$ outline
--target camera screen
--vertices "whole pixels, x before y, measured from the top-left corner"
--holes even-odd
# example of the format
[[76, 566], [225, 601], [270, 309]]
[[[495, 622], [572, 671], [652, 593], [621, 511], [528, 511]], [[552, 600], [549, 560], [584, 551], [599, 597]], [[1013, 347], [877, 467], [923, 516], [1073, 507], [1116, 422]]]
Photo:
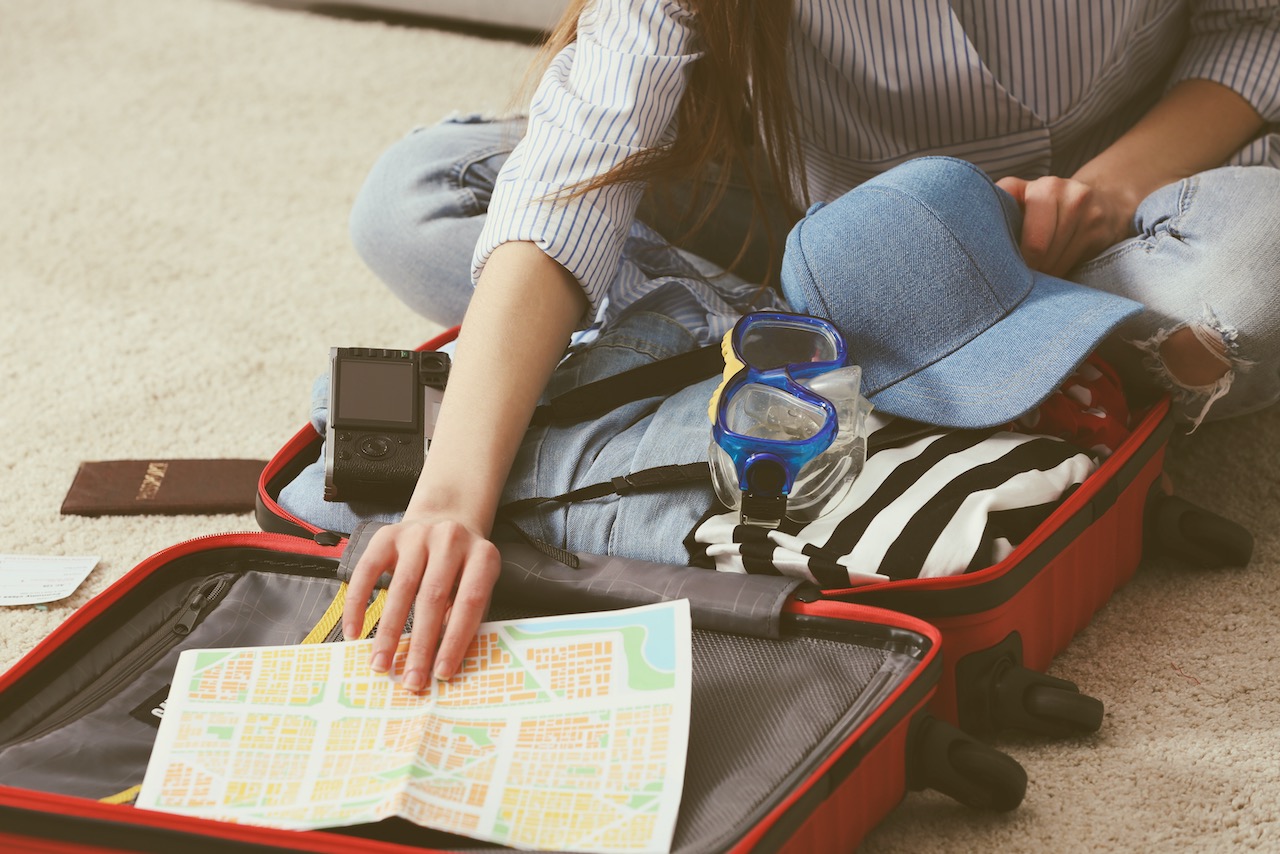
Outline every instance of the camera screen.
[[414, 422], [414, 395], [416, 380], [414, 364], [407, 361], [370, 361], [343, 359], [338, 364], [339, 371], [335, 405], [335, 424], [369, 422], [384, 424], [412, 426]]

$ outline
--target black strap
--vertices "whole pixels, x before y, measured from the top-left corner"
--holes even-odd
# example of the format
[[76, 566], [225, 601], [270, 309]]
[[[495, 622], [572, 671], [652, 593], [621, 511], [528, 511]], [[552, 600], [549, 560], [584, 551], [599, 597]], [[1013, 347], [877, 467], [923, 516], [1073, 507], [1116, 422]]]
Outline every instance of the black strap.
[[624, 404], [659, 395], [670, 394], [722, 371], [724, 362], [718, 343], [646, 364], [575, 388], [560, 395], [534, 410], [531, 425], [572, 424], [604, 414]]
[[579, 559], [575, 554], [533, 537], [512, 521], [511, 516], [547, 503], [570, 503], [589, 500], [614, 494], [623, 495], [647, 489], [679, 485], [710, 480], [710, 469], [706, 461], [653, 467], [613, 478], [609, 481], [585, 486], [553, 497], [532, 497], [509, 502], [499, 507], [496, 515], [497, 523], [511, 527], [525, 543], [573, 569], [579, 567]]
[[608, 481], [577, 488], [556, 496], [546, 497], [531, 497], [509, 502], [498, 509], [499, 516], [521, 513], [547, 503], [573, 503], [613, 495], [625, 495], [644, 490], [710, 481], [710, 467], [705, 461], [685, 464], [672, 464], [645, 469], [614, 478]]
[[[659, 395], [670, 394], [724, 370], [724, 362], [720, 344], [714, 344], [656, 361], [574, 388], [535, 410], [530, 425], [571, 424], [601, 415], [627, 403]], [[710, 480], [710, 466], [706, 461], [649, 468], [549, 497], [536, 496], [509, 502], [497, 508], [497, 521], [513, 529], [521, 540], [565, 565], [577, 568], [578, 560], [574, 554], [534, 538], [509, 518], [548, 503], [574, 503], [614, 495], [625, 495], [644, 490], [678, 486]], [[898, 418], [892, 425], [870, 436], [868, 454], [899, 445], [938, 429], [933, 426]]]
[[[660, 395], [668, 395], [722, 371], [724, 363], [720, 347], [718, 343], [656, 361], [574, 388], [534, 410], [530, 425], [572, 424], [602, 415], [627, 403]], [[573, 553], [534, 538], [511, 520], [511, 516], [546, 503], [583, 501], [614, 494], [625, 495], [639, 490], [709, 480], [710, 472], [707, 462], [654, 467], [614, 478], [608, 482], [581, 487], [554, 497], [532, 497], [507, 503], [498, 508], [496, 521], [511, 528], [527, 544], [569, 567], [577, 568], [580, 560]]]
[[577, 569], [580, 565], [580, 559], [575, 553], [548, 543], [542, 540], [535, 538], [510, 519], [504, 516], [500, 512], [496, 521], [498, 525], [504, 525], [514, 531], [523, 542], [547, 556], [572, 569]]

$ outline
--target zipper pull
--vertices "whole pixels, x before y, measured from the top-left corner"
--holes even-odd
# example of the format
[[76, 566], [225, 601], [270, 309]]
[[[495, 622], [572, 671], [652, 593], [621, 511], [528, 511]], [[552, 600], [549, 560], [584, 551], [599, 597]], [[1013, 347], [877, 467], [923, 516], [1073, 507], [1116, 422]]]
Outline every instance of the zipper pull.
[[180, 636], [186, 636], [193, 630], [205, 607], [208, 603], [214, 600], [225, 582], [223, 580], [219, 580], [197, 591], [192, 595], [184, 609], [180, 612], [172, 630], [176, 634]]
[[177, 621], [173, 627], [173, 632], [181, 636], [186, 636], [191, 632], [203, 609], [205, 598], [204, 593], [196, 593], [191, 598], [184, 609], [180, 614]]

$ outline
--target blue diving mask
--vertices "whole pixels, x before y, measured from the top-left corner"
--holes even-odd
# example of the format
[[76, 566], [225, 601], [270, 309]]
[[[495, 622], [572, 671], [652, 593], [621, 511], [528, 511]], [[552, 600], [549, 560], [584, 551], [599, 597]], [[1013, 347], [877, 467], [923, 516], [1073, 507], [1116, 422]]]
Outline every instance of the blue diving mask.
[[769, 311], [747, 314], [725, 337], [722, 347], [725, 360], [724, 378], [710, 402], [709, 415], [712, 423], [711, 468], [717, 496], [724, 505], [739, 510], [742, 523], [776, 528], [784, 517], [801, 522], [813, 521], [831, 510], [846, 494], [866, 461], [866, 416], [871, 406], [860, 394], [861, 368], [850, 364], [842, 336], [829, 321], [812, 316]]

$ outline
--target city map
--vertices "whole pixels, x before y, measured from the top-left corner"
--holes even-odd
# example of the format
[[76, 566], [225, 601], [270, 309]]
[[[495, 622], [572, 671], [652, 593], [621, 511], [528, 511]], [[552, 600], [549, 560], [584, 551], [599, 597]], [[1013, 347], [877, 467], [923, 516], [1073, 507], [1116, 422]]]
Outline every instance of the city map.
[[137, 807], [297, 830], [323, 828], [401, 817], [421, 825], [521, 848], [552, 848], [571, 851], [666, 851], [670, 848], [683, 782], [690, 702], [690, 627], [687, 601], [679, 600], [630, 610], [484, 623], [455, 679], [415, 695], [398, 684], [409, 638], [402, 638], [390, 675], [369, 671], [371, 641], [293, 646], [186, 651], [181, 655]]

